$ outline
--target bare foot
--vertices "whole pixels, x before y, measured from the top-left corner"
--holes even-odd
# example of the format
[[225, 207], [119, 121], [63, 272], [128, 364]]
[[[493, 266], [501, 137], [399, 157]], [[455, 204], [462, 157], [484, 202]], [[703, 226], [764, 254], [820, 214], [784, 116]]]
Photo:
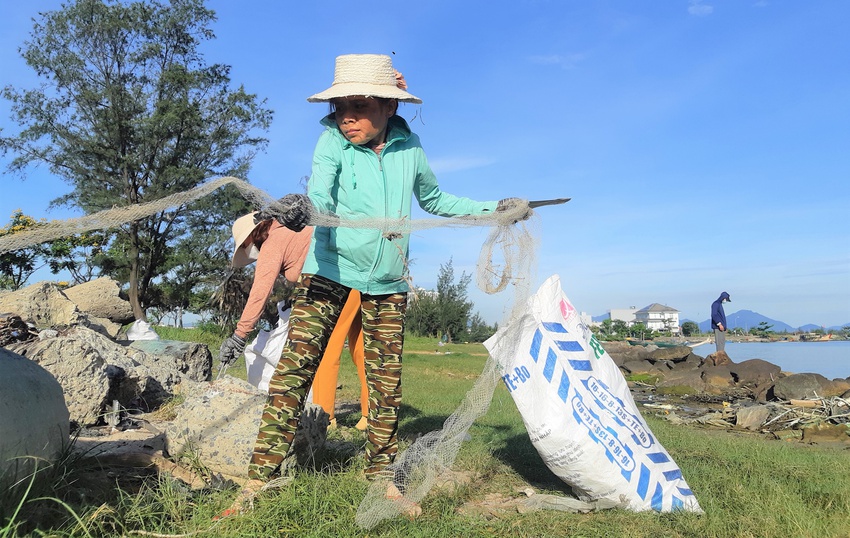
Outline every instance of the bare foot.
[[249, 479], [245, 484], [229, 508], [223, 511], [212, 519], [215, 521], [241, 514], [253, 509], [253, 502], [254, 498], [266, 483], [258, 479]]
[[360, 420], [359, 421], [355, 426], [356, 429], [361, 431], [365, 431], [367, 428], [368, 421], [366, 416], [361, 416]]
[[393, 482], [390, 482], [387, 488], [386, 497], [389, 500], [393, 501], [401, 510], [402, 515], [412, 520], [418, 518], [422, 513], [422, 509], [420, 505], [413, 501], [406, 499], [401, 492]]

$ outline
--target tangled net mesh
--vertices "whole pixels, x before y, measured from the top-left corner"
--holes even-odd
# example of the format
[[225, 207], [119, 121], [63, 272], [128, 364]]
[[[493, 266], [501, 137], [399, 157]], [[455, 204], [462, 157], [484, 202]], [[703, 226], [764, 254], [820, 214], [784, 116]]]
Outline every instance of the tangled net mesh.
[[[491, 231], [484, 243], [476, 267], [476, 286], [490, 295], [513, 287], [500, 327], [509, 327], [511, 320], [520, 316], [534, 282], [535, 256], [537, 243], [531, 229], [535, 220], [520, 220], [528, 209], [520, 205], [510, 210], [474, 216], [409, 219], [345, 219], [333, 214], [316, 212], [311, 216], [310, 224], [316, 226], [380, 229], [386, 237], [439, 227], [490, 227]], [[500, 377], [498, 361], [489, 355], [480, 375], [459, 406], [444, 422], [442, 429], [425, 434], [399, 455], [387, 471], [405, 499], [387, 498], [387, 483], [379, 480], [372, 483], [358, 509], [356, 521], [361, 528], [370, 529], [382, 521], [405, 513], [411, 502], [418, 503], [427, 495], [439, 477], [452, 468], [460, 447], [473, 423], [487, 412]], [[115, 208], [77, 218], [47, 223], [25, 231], [0, 237], [0, 253], [12, 251], [75, 234], [112, 228], [198, 200], [227, 185], [233, 185], [255, 208], [272, 216], [285, 214], [290, 208], [264, 191], [238, 178], [223, 177], [201, 185], [191, 190], [175, 194], [147, 203]]]

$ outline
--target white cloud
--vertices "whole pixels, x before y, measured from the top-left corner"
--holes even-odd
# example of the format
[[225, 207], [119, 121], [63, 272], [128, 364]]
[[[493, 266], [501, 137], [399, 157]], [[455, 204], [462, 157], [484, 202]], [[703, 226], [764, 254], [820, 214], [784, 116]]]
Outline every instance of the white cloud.
[[453, 158], [441, 158], [429, 159], [429, 165], [436, 174], [446, 173], [481, 168], [491, 165], [495, 162], [493, 159], [480, 157], [455, 157]]
[[705, 5], [701, 3], [701, 0], [690, 0], [690, 6], [688, 7], [688, 11], [691, 15], [698, 16], [705, 16], [710, 15], [713, 11], [713, 6]]
[[530, 56], [529, 61], [535, 64], [544, 65], [557, 65], [564, 69], [570, 69], [574, 67], [585, 58], [585, 55], [581, 53], [571, 53], [573, 54], [561, 55], [557, 54]]

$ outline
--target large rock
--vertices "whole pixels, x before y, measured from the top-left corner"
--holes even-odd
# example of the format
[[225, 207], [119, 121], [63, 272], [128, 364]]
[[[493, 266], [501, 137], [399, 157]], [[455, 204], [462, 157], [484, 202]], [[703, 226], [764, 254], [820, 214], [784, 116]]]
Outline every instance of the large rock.
[[[259, 429], [260, 420], [267, 400], [267, 394], [246, 382], [229, 376], [225, 376], [211, 383], [192, 383], [187, 385], [182, 393], [186, 399], [177, 409], [177, 417], [166, 427], [164, 452], [172, 458], [187, 454], [197, 459], [213, 472], [238, 480], [244, 480]], [[299, 424], [291, 449], [292, 458], [288, 458], [284, 465], [293, 463], [308, 464], [325, 442], [330, 417], [317, 405], [307, 404], [300, 418]]]
[[168, 340], [137, 340], [129, 343], [130, 348], [141, 351], [148, 355], [153, 355], [163, 362], [165, 367], [176, 370], [193, 381], [209, 381], [212, 376], [212, 356], [207, 346], [203, 344], [188, 342]]
[[62, 387], [49, 372], [37, 364], [8, 350], [0, 348], [0, 480], [13, 481], [29, 472], [34, 460], [20, 457], [32, 456], [53, 461], [67, 444], [69, 437], [69, 413], [63, 397]]
[[602, 346], [612, 359], [617, 366], [622, 366], [625, 362], [638, 361], [647, 358], [649, 353], [644, 346], [636, 345], [632, 345], [627, 342], [621, 341], [613, 341], [611, 342], [601, 342]]
[[135, 319], [130, 302], [121, 297], [121, 291], [117, 282], [107, 277], [102, 277], [97, 279], [68, 288], [63, 292], [69, 299], [76, 304], [79, 310], [97, 318], [104, 318], [114, 323], [121, 325], [131, 322]]
[[[52, 373], [61, 384], [72, 420], [84, 425], [101, 422], [107, 407], [114, 400], [118, 400], [122, 407], [147, 411], [155, 408], [173, 395], [176, 386], [184, 380], [204, 380], [210, 377], [212, 360], [208, 350], [204, 353], [196, 346], [207, 347], [199, 344], [172, 343], [171, 349], [184, 349], [185, 353], [155, 354], [156, 350], [146, 352], [131, 346], [126, 347], [97, 332], [79, 325], [54, 336], [10, 346], [11, 350], [31, 359]], [[169, 341], [159, 341], [163, 351], [169, 348]]]
[[47, 328], [64, 327], [84, 323], [85, 318], [74, 303], [53, 283], [44, 281], [29, 286], [0, 296], [0, 312], [7, 312], [15, 314], [39, 328]]
[[773, 390], [774, 397], [782, 400], [801, 399], [838, 396], [842, 394], [846, 389], [844, 383], [834, 382], [829, 380], [820, 374], [810, 373], [800, 373], [791, 375], [779, 379], [775, 384]]
[[771, 407], [766, 405], [754, 405], [752, 406], [742, 407], [737, 410], [736, 417], [736, 425], [742, 428], [754, 431], [760, 430], [763, 424], [767, 421], [771, 414]]
[[0, 296], [0, 312], [7, 312], [12, 313], [33, 324], [39, 329], [52, 328], [65, 328], [78, 325], [88, 327], [113, 338], [118, 334], [121, 326], [107, 319], [81, 311], [75, 302], [69, 299], [61, 289], [53, 282], [43, 281], [13, 292], [7, 293]]
[[620, 368], [633, 375], [641, 375], [646, 374], [662, 376], [666, 374], [669, 370], [666, 366], [660, 366], [643, 358], [642, 360], [632, 360], [624, 363]]
[[697, 369], [674, 369], [666, 373], [663, 379], [656, 384], [659, 389], [666, 389], [684, 387], [690, 388], [692, 393], [696, 394], [700, 393], [704, 393], [708, 391], [706, 383], [702, 378], [702, 372]]
[[706, 385], [706, 392], [713, 394], [726, 394], [734, 385], [734, 379], [728, 365], [725, 364], [717, 366], [702, 367], [702, 378]]
[[704, 359], [704, 364], [708, 366], [719, 366], [733, 363], [732, 362], [731, 359], [725, 351], [718, 351], [709, 355]]
[[675, 347], [665, 347], [657, 348], [649, 354], [649, 359], [655, 361], [681, 361], [686, 359], [691, 353], [691, 348], [684, 346], [677, 346]]
[[759, 401], [766, 401], [768, 393], [778, 379], [782, 376], [780, 367], [762, 359], [750, 359], [737, 364], [733, 363], [729, 363], [729, 369], [735, 379], [736, 386], [747, 389], [751, 392], [753, 398]]
[[181, 393], [186, 399], [176, 410], [177, 416], [166, 428], [165, 447], [167, 454], [173, 457], [189, 452], [198, 457], [203, 464], [214, 471], [232, 477], [245, 476], [258, 432], [261, 415], [267, 399], [267, 394], [246, 382], [229, 376], [225, 376], [215, 382], [193, 384]]
[[699, 368], [702, 363], [703, 358], [693, 353], [689, 353], [684, 359], [666, 363], [669, 368], [677, 370], [694, 370]]

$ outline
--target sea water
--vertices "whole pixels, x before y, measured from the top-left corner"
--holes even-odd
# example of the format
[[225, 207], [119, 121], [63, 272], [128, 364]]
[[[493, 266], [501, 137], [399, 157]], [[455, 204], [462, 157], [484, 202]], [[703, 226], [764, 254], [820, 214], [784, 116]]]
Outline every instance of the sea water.
[[[732, 342], [726, 341], [725, 350], [733, 362], [741, 362], [745, 360], [759, 358], [779, 366], [783, 371], [795, 373], [818, 373], [829, 379], [839, 378], [844, 379], [850, 377], [850, 341], [800, 342]], [[715, 352], [715, 344], [712, 342], [692, 348], [695, 354], [704, 357]]]

